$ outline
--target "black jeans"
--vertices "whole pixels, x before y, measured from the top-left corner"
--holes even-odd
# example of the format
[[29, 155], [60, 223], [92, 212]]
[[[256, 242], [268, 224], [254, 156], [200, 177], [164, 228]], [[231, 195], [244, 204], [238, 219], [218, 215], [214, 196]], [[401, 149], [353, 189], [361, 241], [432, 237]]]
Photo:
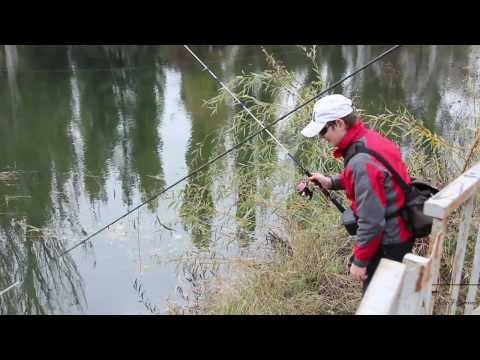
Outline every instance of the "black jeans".
[[414, 243], [413, 239], [406, 242], [398, 244], [388, 245], [382, 245], [367, 266], [367, 279], [363, 281], [363, 294], [364, 294], [378, 266], [381, 259], [384, 258], [400, 262], [402, 262], [404, 256], [412, 250]]

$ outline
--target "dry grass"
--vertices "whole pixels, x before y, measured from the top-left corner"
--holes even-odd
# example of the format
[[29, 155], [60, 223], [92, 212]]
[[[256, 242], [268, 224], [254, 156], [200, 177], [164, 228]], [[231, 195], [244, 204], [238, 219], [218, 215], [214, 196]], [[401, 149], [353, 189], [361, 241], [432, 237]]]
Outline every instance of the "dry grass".
[[277, 262], [269, 266], [246, 269], [243, 277], [234, 282], [223, 287], [216, 287], [217, 291], [211, 293], [204, 303], [204, 313], [211, 314], [350, 314], [354, 312], [360, 299], [361, 293], [359, 284], [351, 280], [344, 270], [343, 259], [335, 254], [335, 248], [330, 247], [326, 244], [322, 244], [320, 239], [313, 236], [302, 236], [295, 245], [293, 256], [289, 257], [283, 257]]
[[[171, 305], [171, 313], [184, 314], [198, 313], [209, 314], [353, 314], [361, 296], [361, 284], [354, 282], [347, 274], [346, 264], [350, 255], [351, 244], [343, 228], [331, 226], [339, 220], [335, 209], [325, 205], [318, 196], [309, 203], [295, 197], [290, 200], [288, 209], [284, 209], [285, 220], [281, 236], [283, 240], [289, 244], [291, 251], [281, 247], [268, 258], [262, 261], [238, 262], [230, 265], [230, 271], [222, 276], [217, 276], [204, 285], [202, 295], [195, 304], [185, 309]], [[321, 221], [304, 222], [307, 213]]]

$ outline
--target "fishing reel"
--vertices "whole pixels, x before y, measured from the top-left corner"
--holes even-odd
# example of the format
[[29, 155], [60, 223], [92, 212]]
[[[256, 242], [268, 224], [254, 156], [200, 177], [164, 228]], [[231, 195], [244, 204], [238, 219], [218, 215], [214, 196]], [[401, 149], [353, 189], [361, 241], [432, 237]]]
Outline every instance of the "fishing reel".
[[300, 196], [308, 198], [310, 201], [313, 196], [313, 192], [308, 186], [308, 182], [304, 180], [302, 180], [297, 184], [296, 189], [297, 192]]

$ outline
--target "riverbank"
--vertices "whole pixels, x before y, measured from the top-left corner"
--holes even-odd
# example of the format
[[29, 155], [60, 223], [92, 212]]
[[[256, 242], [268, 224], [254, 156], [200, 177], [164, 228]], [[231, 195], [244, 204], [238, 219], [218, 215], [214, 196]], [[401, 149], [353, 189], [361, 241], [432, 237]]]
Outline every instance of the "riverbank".
[[[354, 241], [339, 224], [339, 215], [336, 209], [317, 192], [310, 202], [298, 197], [293, 190], [282, 215], [284, 220], [282, 233], [278, 235], [286, 246], [277, 247], [272, 261], [244, 264], [235, 268], [232, 276], [222, 276], [211, 281], [196, 304], [188, 309], [172, 308], [172, 313], [195, 314], [354, 314], [361, 299], [361, 284], [351, 279], [347, 271], [347, 264]], [[434, 186], [442, 187], [460, 174], [465, 166], [479, 160], [479, 153], [476, 139], [472, 138], [463, 148], [448, 143], [441, 137], [433, 133], [406, 113], [389, 114], [372, 117], [364, 116], [369, 126], [391, 137], [403, 132], [409, 139], [409, 144], [407, 161], [411, 176], [426, 180]], [[445, 243], [445, 256], [441, 268], [441, 279], [448, 283], [451, 273], [458, 226], [460, 220], [459, 215], [452, 217]], [[429, 238], [417, 240], [413, 253], [426, 257]], [[448, 295], [445, 288], [437, 294], [436, 313], [442, 313]], [[463, 164], [454, 162], [455, 155], [462, 152], [470, 154]], [[471, 258], [474, 249], [467, 249], [466, 259]], [[472, 223], [478, 223], [478, 212], [475, 212], [476, 219]], [[472, 237], [477, 234], [471, 232]]]

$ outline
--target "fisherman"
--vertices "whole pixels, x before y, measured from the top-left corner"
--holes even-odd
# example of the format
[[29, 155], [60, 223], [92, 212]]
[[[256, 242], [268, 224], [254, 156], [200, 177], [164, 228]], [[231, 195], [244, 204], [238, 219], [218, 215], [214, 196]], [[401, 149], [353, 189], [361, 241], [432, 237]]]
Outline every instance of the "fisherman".
[[363, 282], [364, 293], [382, 257], [401, 262], [405, 254], [411, 252], [414, 243], [414, 239], [405, 219], [397, 211], [403, 207], [405, 199], [405, 193], [383, 164], [372, 155], [365, 153], [357, 153], [358, 146], [361, 144], [380, 153], [407, 184], [411, 182], [406, 165], [402, 159], [399, 147], [390, 140], [373, 130], [369, 129], [354, 111], [351, 100], [340, 94], [334, 94], [322, 98], [315, 103], [311, 122], [300, 132], [307, 138], [318, 136], [335, 147], [333, 156], [337, 158], [342, 157], [346, 165], [340, 174], [329, 176], [314, 172], [309, 180], [319, 182], [325, 189], [338, 190], [345, 190], [347, 198], [351, 201], [351, 208], [358, 225], [352, 258], [350, 258], [349, 271], [353, 278]]

